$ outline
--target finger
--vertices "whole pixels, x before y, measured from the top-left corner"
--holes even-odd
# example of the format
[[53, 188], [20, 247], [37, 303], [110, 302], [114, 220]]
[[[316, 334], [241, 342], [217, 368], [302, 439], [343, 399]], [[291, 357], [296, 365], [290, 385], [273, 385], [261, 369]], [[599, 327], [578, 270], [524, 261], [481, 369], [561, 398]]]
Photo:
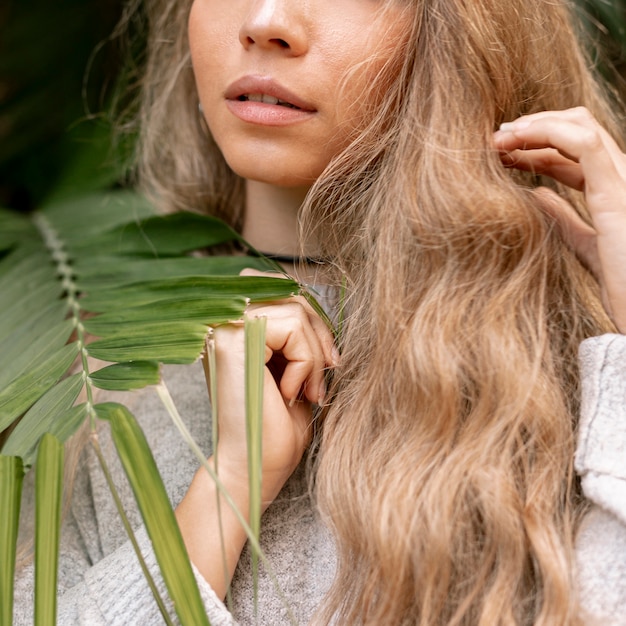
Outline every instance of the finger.
[[[271, 304], [290, 304], [296, 302], [306, 311], [310, 325], [314, 332], [321, 347], [324, 361], [324, 367], [336, 367], [339, 362], [339, 353], [335, 345], [333, 334], [327, 325], [303, 296], [294, 296], [285, 300], [275, 301]], [[320, 402], [325, 394], [325, 382], [322, 374], [322, 379], [314, 390], [308, 392], [318, 394], [314, 402]], [[252, 276], [267, 276], [267, 273], [251, 268], [247, 268], [241, 271], [239, 275]], [[312, 337], [308, 337], [312, 345], [316, 343]], [[256, 307], [253, 306], [248, 309], [251, 313]], [[265, 305], [255, 305], [262, 308]], [[257, 309], [257, 315], [261, 309]], [[276, 274], [270, 274], [272, 277]]]
[[554, 219], [561, 235], [565, 241], [589, 270], [593, 273], [597, 280], [601, 280], [602, 270], [598, 255], [596, 231], [581, 218], [571, 205], [552, 190], [545, 187], [539, 187], [533, 193], [547, 214]]
[[[287, 305], [293, 303], [298, 303], [307, 313], [311, 326], [315, 333], [323, 351], [326, 366], [331, 367], [335, 367], [339, 364], [340, 356], [336, 348], [333, 334], [327, 324], [317, 313], [309, 303], [303, 296], [293, 296], [288, 299], [273, 301], [271, 305]], [[259, 307], [272, 306], [263, 304], [249, 306], [248, 311], [253, 311]]]
[[579, 164], [563, 156], [556, 149], [549, 148], [533, 150], [517, 150], [501, 153], [500, 157], [503, 164], [507, 167], [542, 175], [546, 175], [566, 185], [579, 191], [583, 191], [585, 182], [582, 170]]
[[335, 367], [339, 364], [340, 356], [335, 344], [334, 336], [326, 322], [318, 314], [304, 296], [298, 296], [293, 299], [302, 305], [308, 316], [312, 327], [316, 334], [320, 343], [324, 356], [325, 362], [328, 367]]
[[313, 403], [321, 403], [325, 394], [323, 369], [324, 365], [322, 353], [316, 340], [310, 343], [306, 334], [302, 334], [295, 320], [293, 326], [295, 332], [289, 329], [286, 340], [281, 349], [282, 355], [287, 361], [278, 386], [291, 407], [299, 399], [303, 397]]
[[[336, 348], [333, 335], [325, 322], [320, 317], [305, 298], [302, 296], [294, 296], [288, 300], [277, 301], [277, 303], [296, 301], [303, 306], [309, 316], [312, 326], [318, 337], [323, 349], [325, 359], [327, 364], [332, 367], [337, 366], [339, 361], [339, 354]], [[267, 276], [268, 272], [264, 272], [251, 268], [246, 268], [239, 273], [243, 276]], [[284, 278], [288, 278], [280, 274], [269, 273], [269, 275]]]
[[499, 150], [509, 152], [516, 150], [529, 150], [554, 148], [564, 157], [580, 164], [585, 178], [585, 189], [588, 194], [608, 186], [624, 185], [624, 178], [620, 170], [624, 167], [624, 157], [617, 145], [604, 129], [591, 117], [580, 116], [576, 120], [564, 119], [559, 115], [555, 114], [529, 119], [520, 119], [508, 125], [494, 135], [494, 143]]
[[[584, 125], [590, 123], [595, 124], [600, 128], [604, 129], [597, 121], [592, 113], [585, 106], [578, 106], [560, 110], [545, 110], [530, 114], [524, 115], [510, 122], [516, 125], [519, 123], [531, 123], [537, 121], [541, 121], [554, 118], [554, 117], [577, 124]], [[607, 138], [611, 136], [606, 132]], [[503, 126], [507, 126], [506, 121]]]
[[289, 277], [277, 271], [262, 271], [252, 268], [245, 268], [239, 272], [239, 276], [247, 276], [266, 277], [287, 279]]
[[287, 362], [279, 382], [280, 390], [288, 401], [292, 402], [303, 392], [306, 398], [312, 402], [319, 402], [323, 392], [325, 358], [320, 341], [303, 306], [297, 301], [280, 305], [251, 307], [248, 314], [255, 317], [262, 316], [267, 317], [266, 336], [266, 345], [273, 352], [280, 352]]

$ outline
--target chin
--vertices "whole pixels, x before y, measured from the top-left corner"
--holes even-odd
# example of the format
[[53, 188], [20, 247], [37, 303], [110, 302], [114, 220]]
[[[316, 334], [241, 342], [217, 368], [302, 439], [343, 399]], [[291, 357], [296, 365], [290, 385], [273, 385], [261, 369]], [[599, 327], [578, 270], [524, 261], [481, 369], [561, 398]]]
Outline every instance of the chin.
[[296, 187], [311, 186], [317, 179], [324, 169], [315, 170], [302, 168], [293, 168], [293, 164], [290, 166], [271, 158], [266, 158], [262, 164], [260, 161], [242, 163], [235, 159], [227, 159], [227, 163], [236, 174], [242, 178], [281, 187]]

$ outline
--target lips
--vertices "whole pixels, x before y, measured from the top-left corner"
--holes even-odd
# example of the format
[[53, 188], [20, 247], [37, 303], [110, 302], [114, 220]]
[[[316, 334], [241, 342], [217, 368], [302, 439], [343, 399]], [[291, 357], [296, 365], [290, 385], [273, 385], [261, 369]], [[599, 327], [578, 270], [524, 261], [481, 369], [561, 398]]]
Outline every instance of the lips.
[[255, 76], [245, 76], [231, 84], [227, 89], [225, 93], [225, 98], [230, 101], [249, 102], [255, 102], [264, 104], [284, 107], [290, 109], [295, 109], [314, 114], [317, 110], [314, 105], [306, 101], [290, 91], [269, 77]]

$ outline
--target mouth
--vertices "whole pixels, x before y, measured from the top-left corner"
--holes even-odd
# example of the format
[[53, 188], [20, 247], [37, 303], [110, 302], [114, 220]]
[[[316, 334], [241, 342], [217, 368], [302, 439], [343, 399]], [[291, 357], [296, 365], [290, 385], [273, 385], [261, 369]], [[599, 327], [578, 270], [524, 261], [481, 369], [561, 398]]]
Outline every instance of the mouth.
[[257, 93], [259, 94], [242, 94], [235, 99], [242, 102], [250, 101], [272, 105], [276, 105], [297, 110], [303, 110], [299, 107], [292, 103], [267, 94]]
[[248, 75], [237, 80], [226, 89], [225, 98], [234, 102], [251, 102], [286, 108], [313, 114], [318, 111], [314, 105], [268, 76]]

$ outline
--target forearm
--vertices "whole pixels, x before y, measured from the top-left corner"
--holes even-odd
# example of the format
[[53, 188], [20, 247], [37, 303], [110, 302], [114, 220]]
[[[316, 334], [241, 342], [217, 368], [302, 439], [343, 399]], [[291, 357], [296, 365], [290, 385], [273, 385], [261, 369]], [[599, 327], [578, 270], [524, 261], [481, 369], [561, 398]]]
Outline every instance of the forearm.
[[[244, 545], [247, 539], [247, 535], [238, 518], [219, 491], [214, 481], [204, 469], [200, 469], [196, 474], [187, 493], [176, 510], [176, 516], [191, 560], [219, 597], [224, 598]], [[247, 485], [236, 478], [232, 478], [222, 475], [221, 480], [226, 490], [247, 523], [249, 520], [249, 494]], [[208, 461], [213, 465], [213, 457]]]

